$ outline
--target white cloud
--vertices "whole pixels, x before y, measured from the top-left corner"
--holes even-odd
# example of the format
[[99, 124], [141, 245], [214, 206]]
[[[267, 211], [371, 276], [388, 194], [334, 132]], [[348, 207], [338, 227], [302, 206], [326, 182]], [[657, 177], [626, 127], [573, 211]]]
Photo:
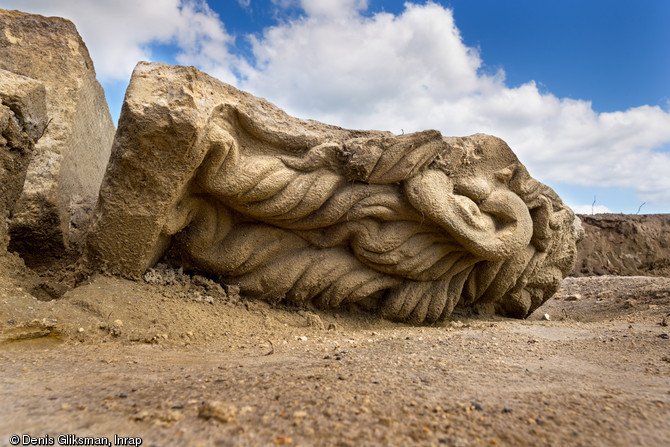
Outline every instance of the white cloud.
[[495, 82], [495, 78], [476, 75], [481, 63], [478, 52], [462, 45], [450, 12], [435, 5], [424, 7], [412, 7], [399, 17], [383, 13], [367, 18], [357, 15], [346, 20], [330, 20], [312, 16], [265, 30], [262, 38], [252, 38], [253, 48], [257, 64], [247, 75], [244, 86], [296, 110], [354, 124], [361, 121], [378, 122], [386, 127], [405, 122], [425, 122], [424, 118], [405, 115], [389, 123], [386, 116], [389, 108], [404, 108], [408, 105], [417, 106], [422, 103], [433, 106], [445, 101], [452, 101], [476, 92], [477, 88]]
[[319, 8], [324, 2], [302, 0], [305, 16], [265, 30], [262, 35], [251, 38], [256, 64], [245, 71], [241, 86], [286, 108], [290, 113], [348, 127], [392, 130], [397, 133], [435, 128], [447, 135], [465, 135], [477, 132], [491, 133], [505, 139], [534, 175], [547, 183], [558, 182], [586, 186], [617, 186], [634, 188], [641, 199], [670, 205], [670, 155], [653, 150], [670, 142], [670, 113], [657, 106], [643, 106], [612, 113], [596, 113], [588, 101], [558, 98], [550, 93], [540, 92], [533, 80], [514, 89], [506, 86], [503, 71], [488, 75], [481, 70], [483, 63], [477, 49], [464, 45], [450, 10], [429, 2], [424, 5], [407, 4], [401, 15], [379, 13], [367, 18], [359, 12], [366, 3], [347, 0], [337, 2], [348, 13], [344, 15]]
[[609, 213], [613, 212], [607, 207], [603, 205], [594, 205], [596, 206], [588, 205], [579, 205], [577, 206], [571, 206], [572, 210], [577, 214], [584, 214], [589, 215], [594, 214]]
[[504, 72], [484, 72], [479, 50], [464, 45], [450, 9], [429, 2], [422, 5], [408, 4], [399, 16], [387, 13], [365, 14], [367, 0], [271, 0], [279, 8], [301, 7], [305, 15], [292, 20], [283, 19], [258, 35], [247, 36], [255, 53], [253, 64], [231, 54], [235, 39], [225, 31], [224, 21], [201, 0], [119, 0], [115, 2], [32, 0], [1, 0], [5, 7], [72, 18], [86, 41], [101, 80], [127, 79], [137, 60], [152, 58], [152, 43], [176, 44], [179, 49], [176, 59], [181, 64], [197, 66], [210, 74], [266, 98], [295, 115], [353, 128], [377, 128], [399, 133], [434, 128], [446, 135], [465, 135], [483, 131], [505, 139], [536, 178], [550, 184], [554, 182], [584, 186], [615, 186], [635, 189], [640, 200], [661, 205], [670, 205], [670, 153], [654, 150], [670, 143], [670, 111], [657, 106], [642, 106], [611, 113], [596, 113], [588, 101], [563, 98], [539, 90], [534, 80], [513, 89], [505, 84]]
[[367, 9], [368, 4], [368, 0], [271, 0], [272, 3], [281, 8], [299, 7], [309, 16], [315, 18], [331, 19], [336, 18], [345, 18], [357, 14], [359, 11]]
[[174, 42], [181, 50], [176, 56], [177, 62], [184, 65], [193, 65], [197, 66], [209, 74], [229, 83], [236, 83], [237, 79], [233, 71], [246, 68], [246, 62], [237, 57], [230, 54], [229, 47], [235, 44], [234, 38], [226, 33], [224, 26], [217, 14], [210, 9], [206, 3], [191, 0], [183, 1], [180, 10], [180, 19], [173, 35]]
[[308, 16], [323, 18], [340, 18], [355, 15], [358, 11], [367, 9], [367, 0], [300, 0], [300, 5]]
[[233, 66], [242, 64], [228, 52], [228, 46], [233, 43], [233, 38], [226, 33], [224, 26], [217, 14], [202, 0], [128, 0], [104, 1], [2, 0], [2, 7], [46, 15], [66, 17], [75, 23], [88, 48], [101, 81], [127, 80], [138, 60], [153, 60], [151, 46], [155, 44], [176, 44], [180, 51], [176, 59], [181, 63], [199, 64], [204, 69], [211, 69], [213, 74], [229, 82], [234, 82], [235, 78], [231, 70]]

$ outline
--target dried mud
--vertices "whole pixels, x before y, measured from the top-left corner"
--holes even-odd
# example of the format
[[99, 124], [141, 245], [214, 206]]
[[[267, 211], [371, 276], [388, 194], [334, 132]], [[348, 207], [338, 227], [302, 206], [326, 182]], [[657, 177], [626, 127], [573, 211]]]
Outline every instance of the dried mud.
[[668, 445], [670, 408], [670, 278], [629, 277], [566, 278], [559, 293], [525, 321], [460, 312], [441, 325], [416, 327], [386, 321], [351, 308], [336, 313], [289, 309], [239, 297], [233, 288], [223, 288], [204, 278], [160, 267], [137, 282], [99, 275], [71, 290], [68, 269], [41, 278], [27, 269], [16, 256], [0, 257], [0, 357], [3, 367], [0, 389], [0, 445], [8, 445], [11, 434], [99, 436], [141, 436], [145, 445], [445, 445], [462, 446], [495, 445]]

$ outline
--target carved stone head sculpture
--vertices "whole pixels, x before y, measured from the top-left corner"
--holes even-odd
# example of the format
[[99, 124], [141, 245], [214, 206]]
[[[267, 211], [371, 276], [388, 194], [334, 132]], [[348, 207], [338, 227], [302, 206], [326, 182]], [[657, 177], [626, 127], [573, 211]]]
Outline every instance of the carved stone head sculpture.
[[459, 138], [446, 138], [434, 130], [399, 136], [386, 132], [349, 130], [291, 117], [269, 103], [220, 82], [192, 68], [140, 63], [135, 70], [128, 90], [88, 242], [87, 258], [92, 266], [129, 277], [138, 277], [172, 246], [186, 266], [220, 276], [223, 282], [238, 284], [245, 295], [267, 300], [300, 304], [308, 301], [326, 309], [355, 302], [388, 318], [416, 323], [432, 322], [447, 318], [456, 306], [471, 306], [509, 316], [525, 317], [549, 298], [572, 267], [579, 231], [572, 212], [551, 189], [532, 178], [503, 140], [482, 134]]

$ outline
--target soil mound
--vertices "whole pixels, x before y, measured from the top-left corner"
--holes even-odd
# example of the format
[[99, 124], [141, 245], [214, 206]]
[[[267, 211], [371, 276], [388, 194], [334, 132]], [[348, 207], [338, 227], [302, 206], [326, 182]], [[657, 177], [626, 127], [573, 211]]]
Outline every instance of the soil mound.
[[572, 276], [613, 275], [628, 276], [670, 276], [670, 214], [646, 215], [599, 214], [595, 215], [579, 215], [585, 232], [585, 237], [578, 246], [578, 251]]

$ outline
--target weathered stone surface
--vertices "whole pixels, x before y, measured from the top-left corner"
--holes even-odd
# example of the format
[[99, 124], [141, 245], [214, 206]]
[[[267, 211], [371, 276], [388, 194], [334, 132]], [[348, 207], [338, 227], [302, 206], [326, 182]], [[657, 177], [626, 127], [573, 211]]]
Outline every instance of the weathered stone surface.
[[22, 190], [29, 163], [33, 156], [35, 143], [41, 136], [46, 125], [46, 92], [43, 84], [35, 80], [0, 69], [0, 254], [6, 250], [8, 242], [8, 236], [6, 220]]
[[572, 276], [610, 275], [625, 276], [670, 276], [670, 214], [646, 215], [609, 214], [580, 215], [585, 232], [584, 240], [580, 243]]
[[35, 148], [35, 155], [29, 166], [23, 190], [13, 211], [10, 223], [13, 247], [23, 254], [57, 252], [68, 247], [71, 209], [71, 202], [96, 198], [109, 156], [114, 133], [114, 127], [101, 86], [96, 80], [93, 65], [85, 45], [70, 21], [56, 17], [46, 17], [14, 11], [0, 10], [0, 68], [43, 82], [46, 91], [47, 129]]
[[435, 130], [399, 136], [386, 132], [349, 130], [291, 117], [269, 103], [220, 82], [192, 68], [139, 63], [131, 79], [88, 240], [87, 257], [92, 266], [129, 277], [138, 277], [172, 246], [185, 266], [220, 275], [225, 282], [239, 285], [243, 294], [270, 301], [309, 302], [327, 308], [355, 302], [388, 318], [419, 323], [445, 319], [457, 305], [524, 318], [554, 293], [563, 277], [571, 270], [580, 233], [572, 212], [551, 189], [533, 179], [502, 139], [480, 134], [459, 138], [445, 138]]

